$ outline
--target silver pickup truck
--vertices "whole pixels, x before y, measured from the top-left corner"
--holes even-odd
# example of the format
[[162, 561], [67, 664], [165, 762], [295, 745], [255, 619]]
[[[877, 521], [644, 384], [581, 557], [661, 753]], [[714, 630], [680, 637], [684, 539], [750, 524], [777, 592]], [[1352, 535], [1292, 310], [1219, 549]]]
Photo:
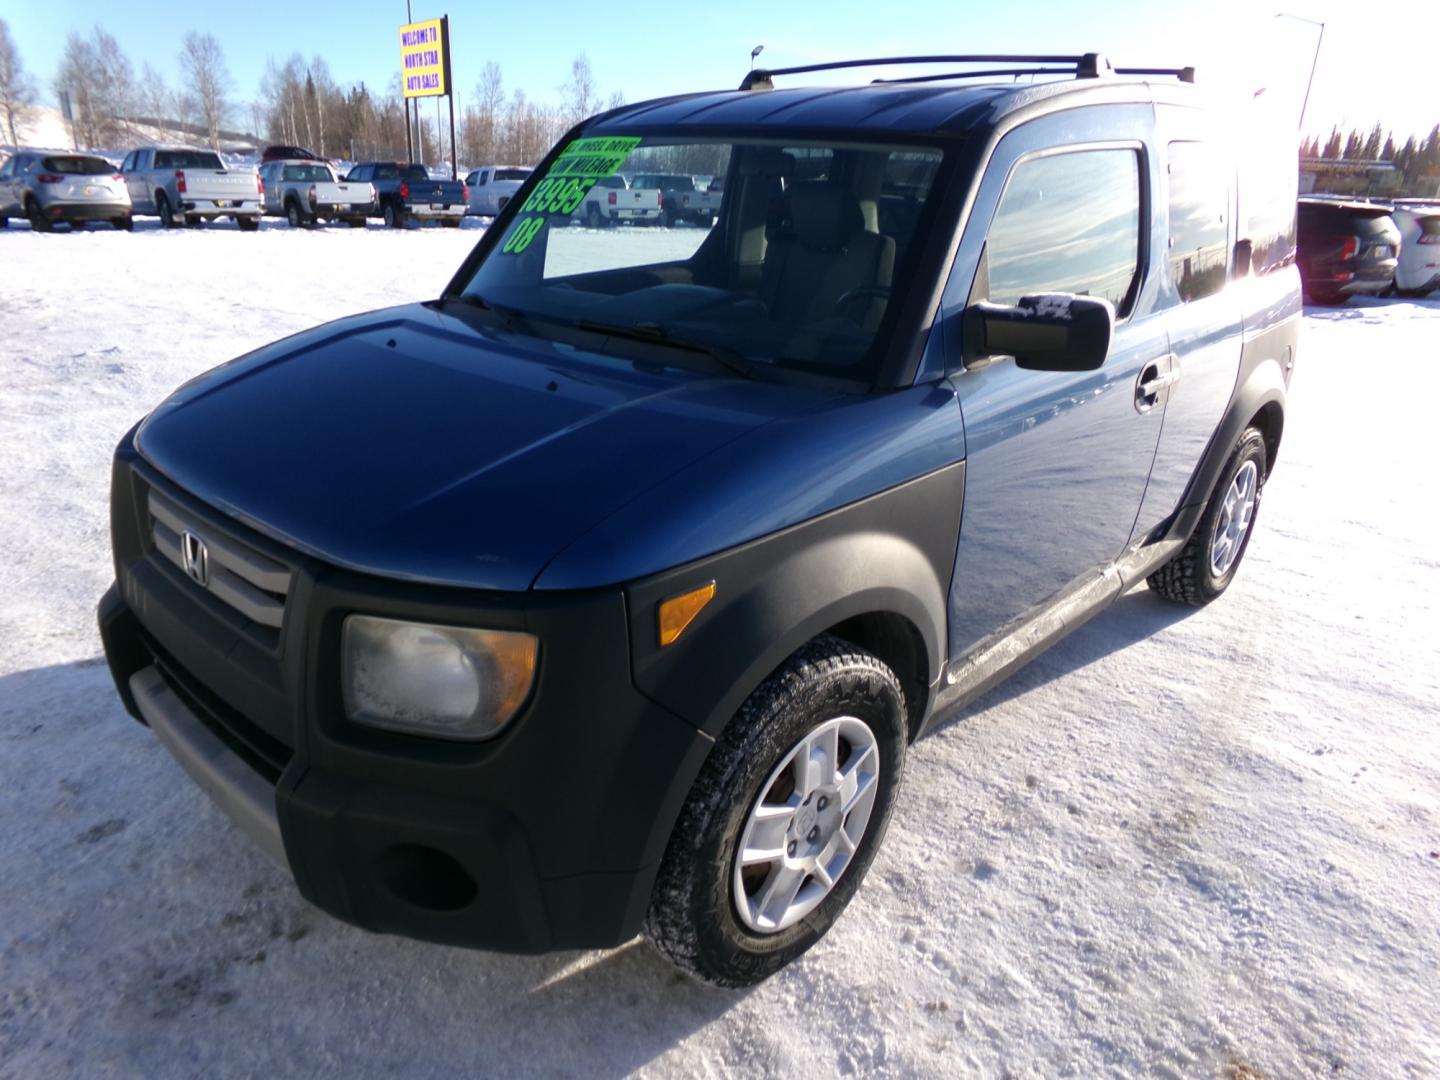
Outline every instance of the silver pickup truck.
[[307, 227], [321, 220], [343, 220], [353, 227], [364, 227], [375, 206], [375, 191], [370, 183], [340, 181], [327, 163], [310, 160], [275, 160], [262, 165], [259, 171], [263, 189], [263, 212], [268, 215], [284, 215], [291, 227]]
[[231, 217], [243, 231], [257, 230], [262, 212], [260, 178], [253, 168], [227, 169], [217, 154], [211, 151], [171, 147], [148, 147], [132, 151], [123, 161], [121, 168], [135, 214], [157, 215], [165, 227], [192, 226], [202, 221]]

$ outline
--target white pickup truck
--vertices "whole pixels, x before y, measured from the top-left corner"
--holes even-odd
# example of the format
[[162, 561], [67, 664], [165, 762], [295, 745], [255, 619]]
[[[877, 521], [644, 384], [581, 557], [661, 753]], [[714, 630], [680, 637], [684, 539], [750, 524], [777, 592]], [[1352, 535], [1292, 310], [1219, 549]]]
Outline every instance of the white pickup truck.
[[529, 176], [533, 170], [529, 167], [500, 165], [488, 165], [472, 170], [465, 178], [469, 190], [468, 213], [475, 216], [496, 216]]
[[262, 208], [261, 182], [254, 167], [229, 170], [215, 152], [177, 147], [147, 147], [132, 151], [124, 159], [121, 169], [135, 214], [151, 214], [159, 217], [164, 227], [192, 226], [201, 221], [229, 217], [245, 232], [258, 229]]
[[275, 160], [262, 165], [259, 170], [263, 186], [263, 209], [267, 215], [284, 215], [292, 227], [307, 227], [321, 220], [343, 220], [353, 227], [364, 227], [368, 216], [374, 212], [376, 198], [373, 186], [367, 182], [340, 181], [328, 163], [311, 160]]
[[663, 212], [661, 191], [657, 188], [631, 187], [620, 174], [599, 179], [587, 193], [583, 201], [576, 209], [573, 216], [588, 227], [597, 228], [625, 222], [637, 224], [656, 224], [661, 223]]
[[713, 193], [700, 191], [692, 176], [680, 174], [636, 174], [631, 181], [638, 187], [659, 189], [662, 194], [662, 224], [669, 226], [682, 221], [708, 226], [712, 223], [719, 210], [721, 195], [718, 190]]

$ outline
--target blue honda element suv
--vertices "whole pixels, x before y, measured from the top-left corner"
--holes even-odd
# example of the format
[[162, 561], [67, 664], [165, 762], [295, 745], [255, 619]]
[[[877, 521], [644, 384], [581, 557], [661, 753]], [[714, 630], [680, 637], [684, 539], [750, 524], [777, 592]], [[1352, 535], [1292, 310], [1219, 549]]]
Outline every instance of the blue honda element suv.
[[[686, 971], [731, 987], [763, 979], [815, 944], [851, 900], [886, 833], [911, 742], [1142, 580], [1163, 599], [1200, 606], [1223, 594], [1239, 567], [1280, 444], [1299, 321], [1293, 139], [1246, 150], [1184, 71], [1117, 69], [1090, 53], [1071, 57], [921, 57], [937, 74], [846, 88], [776, 88], [789, 71], [751, 72], [740, 89], [626, 105], [578, 125], [537, 168], [437, 298], [336, 321], [264, 347], [181, 387], [124, 438], [114, 457], [111, 513], [116, 581], [99, 606], [105, 649], [120, 697], [198, 783], [327, 913], [370, 930], [508, 952], [614, 946], [642, 931]], [[724, 177], [714, 223], [580, 228], [572, 217], [598, 182], [641, 173]]]

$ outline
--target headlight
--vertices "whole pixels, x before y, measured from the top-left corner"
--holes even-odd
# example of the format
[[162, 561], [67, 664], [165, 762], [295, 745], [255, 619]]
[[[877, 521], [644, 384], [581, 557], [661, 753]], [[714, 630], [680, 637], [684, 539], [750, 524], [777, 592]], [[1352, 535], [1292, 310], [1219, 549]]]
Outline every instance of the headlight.
[[408, 733], [464, 740], [484, 739], [497, 733], [525, 703], [534, 682], [539, 640], [528, 633], [421, 624], [354, 614], [345, 620], [342, 638], [343, 699], [347, 715], [356, 723]]

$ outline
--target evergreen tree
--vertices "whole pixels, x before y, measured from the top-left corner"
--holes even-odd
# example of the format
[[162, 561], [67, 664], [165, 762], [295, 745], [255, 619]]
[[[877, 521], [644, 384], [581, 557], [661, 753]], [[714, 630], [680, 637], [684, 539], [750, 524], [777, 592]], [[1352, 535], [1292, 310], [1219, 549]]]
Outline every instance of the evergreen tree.
[[1343, 145], [1342, 136], [1337, 126], [1332, 128], [1332, 132], [1325, 145], [1323, 159], [1336, 160], [1340, 158]]

